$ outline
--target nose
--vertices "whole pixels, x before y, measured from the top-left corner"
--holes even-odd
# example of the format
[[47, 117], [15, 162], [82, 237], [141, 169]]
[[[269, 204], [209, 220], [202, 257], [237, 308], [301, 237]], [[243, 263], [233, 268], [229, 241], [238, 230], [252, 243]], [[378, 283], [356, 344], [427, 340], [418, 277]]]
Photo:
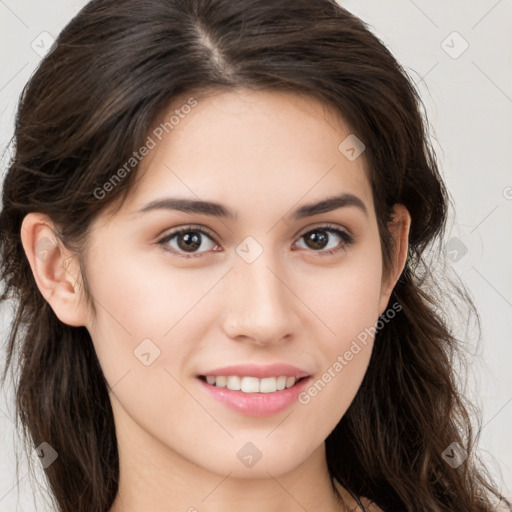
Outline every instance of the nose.
[[225, 299], [224, 303], [226, 314], [223, 327], [226, 335], [233, 339], [249, 341], [260, 346], [265, 346], [281, 342], [291, 338], [297, 333], [299, 321], [297, 308], [301, 303], [295, 296], [282, 268], [276, 266], [275, 260], [265, 257], [265, 252], [254, 262], [248, 263], [241, 259], [235, 262], [235, 266], [227, 277]]

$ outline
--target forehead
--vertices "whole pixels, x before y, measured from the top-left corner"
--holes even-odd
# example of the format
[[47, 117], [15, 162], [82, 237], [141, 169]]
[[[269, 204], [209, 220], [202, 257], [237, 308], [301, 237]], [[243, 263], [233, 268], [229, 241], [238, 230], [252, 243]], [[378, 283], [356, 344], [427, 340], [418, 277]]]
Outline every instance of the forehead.
[[215, 201], [228, 205], [240, 220], [257, 212], [261, 216], [267, 209], [270, 218], [292, 207], [344, 193], [356, 195], [373, 211], [373, 205], [364, 156], [352, 160], [342, 151], [352, 136], [350, 128], [336, 111], [313, 97], [290, 92], [237, 90], [217, 93], [198, 99], [193, 108], [181, 108], [187, 99], [176, 101], [162, 114], [149, 133], [153, 147], [140, 164], [136, 184], [123, 207], [123, 213], [132, 215], [152, 200], [168, 195]]

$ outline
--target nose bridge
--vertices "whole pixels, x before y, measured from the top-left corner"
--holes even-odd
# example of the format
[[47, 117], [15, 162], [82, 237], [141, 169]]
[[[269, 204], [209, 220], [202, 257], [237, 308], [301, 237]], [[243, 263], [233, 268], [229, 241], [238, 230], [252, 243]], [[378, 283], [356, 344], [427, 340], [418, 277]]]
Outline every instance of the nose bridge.
[[[261, 344], [271, 343], [280, 339], [294, 331], [295, 325], [292, 321], [295, 317], [293, 295], [286, 285], [286, 276], [281, 266], [270, 249], [261, 248], [257, 254], [257, 248], [253, 242], [249, 240], [245, 246], [243, 242], [237, 249], [238, 255], [235, 259], [234, 268], [229, 277], [228, 291], [226, 309], [228, 313], [225, 328], [229, 335], [233, 337], [240, 336], [251, 338]], [[240, 251], [245, 248], [246, 252]]]

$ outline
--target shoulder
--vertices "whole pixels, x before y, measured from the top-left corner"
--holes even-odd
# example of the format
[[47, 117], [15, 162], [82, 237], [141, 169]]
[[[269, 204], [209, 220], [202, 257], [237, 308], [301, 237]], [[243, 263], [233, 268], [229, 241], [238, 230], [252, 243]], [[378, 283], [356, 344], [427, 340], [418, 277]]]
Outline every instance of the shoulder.
[[[342, 498], [345, 505], [349, 507], [350, 512], [360, 512], [361, 508], [348, 491], [335, 479], [334, 480], [335, 486], [339, 493]], [[361, 497], [359, 499], [363, 506], [366, 512], [383, 512], [381, 508], [367, 498]]]
[[365, 498], [360, 498], [361, 502], [365, 508], [365, 511], [370, 512], [383, 512], [381, 508], [376, 505], [376, 504]]
[[[364, 512], [383, 512], [383, 510], [370, 500], [361, 496], [359, 499], [364, 508]], [[350, 506], [350, 512], [361, 512], [361, 508], [357, 502], [351, 498], [349, 499], [352, 500], [346, 503]]]

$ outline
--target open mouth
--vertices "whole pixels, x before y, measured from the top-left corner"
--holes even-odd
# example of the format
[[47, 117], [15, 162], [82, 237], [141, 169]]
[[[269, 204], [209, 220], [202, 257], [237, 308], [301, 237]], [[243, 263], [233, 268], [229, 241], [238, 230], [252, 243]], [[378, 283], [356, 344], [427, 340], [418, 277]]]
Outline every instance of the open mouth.
[[249, 376], [212, 376], [200, 375], [198, 378], [212, 387], [223, 388], [233, 391], [240, 391], [247, 394], [262, 393], [274, 393], [295, 387], [301, 382], [311, 377], [310, 376], [300, 377], [301, 378], [283, 376], [260, 378]]
[[[296, 376], [290, 376], [290, 371], [286, 368], [285, 372], [289, 375], [269, 376], [259, 378], [245, 375], [197, 375], [198, 383], [210, 397], [238, 413], [248, 416], [257, 417], [270, 416], [282, 412], [297, 403], [298, 396], [307, 386], [312, 376], [303, 371], [294, 372]], [[276, 374], [280, 370], [276, 368]]]

